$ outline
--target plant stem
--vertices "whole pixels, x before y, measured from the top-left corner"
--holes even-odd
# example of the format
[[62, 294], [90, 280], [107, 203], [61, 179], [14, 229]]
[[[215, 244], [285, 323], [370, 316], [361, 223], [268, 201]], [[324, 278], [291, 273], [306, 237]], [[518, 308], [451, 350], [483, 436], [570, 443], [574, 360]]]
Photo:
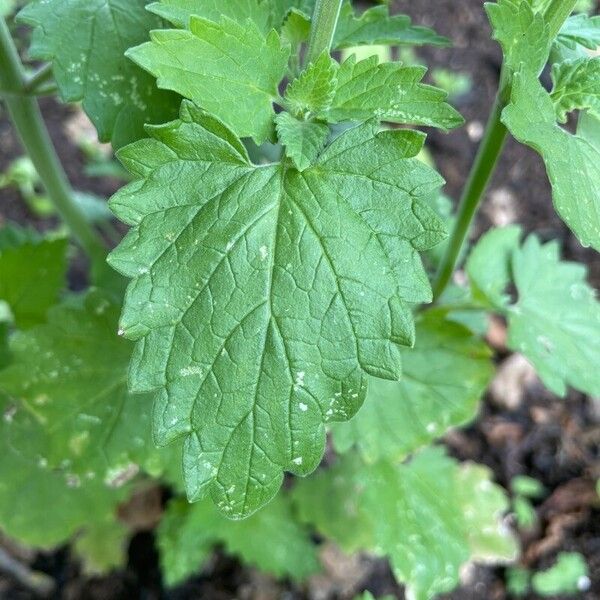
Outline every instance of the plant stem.
[[323, 52], [328, 52], [331, 47], [342, 3], [342, 0], [317, 0], [312, 16], [311, 29], [306, 58], [306, 64], [314, 63]]
[[553, 39], [557, 36], [565, 21], [573, 10], [576, 4], [576, 0], [552, 0], [544, 13], [544, 17], [550, 28], [550, 38]]
[[501, 114], [505, 104], [505, 99], [508, 95], [505, 83], [499, 90], [487, 123], [485, 131], [458, 206], [457, 217], [447, 246], [432, 286], [434, 300], [438, 299], [448, 285], [466, 239], [472, 220], [479, 205], [502, 150], [507, 133], [507, 129], [500, 120]]
[[53, 72], [51, 63], [47, 63], [41, 67], [28, 78], [27, 79], [24, 85], [24, 93], [35, 94], [42, 84], [46, 83], [50, 79], [52, 78]]
[[36, 100], [26, 95], [26, 81], [23, 71], [23, 67], [8, 28], [4, 19], [0, 17], [0, 87], [5, 90], [3, 98], [6, 104], [9, 115], [22, 144], [33, 163], [47, 192], [57, 211], [83, 249], [94, 263], [99, 266], [105, 262], [106, 249], [100, 237], [88, 221], [84, 213], [73, 200], [73, 193], [48, 133]]

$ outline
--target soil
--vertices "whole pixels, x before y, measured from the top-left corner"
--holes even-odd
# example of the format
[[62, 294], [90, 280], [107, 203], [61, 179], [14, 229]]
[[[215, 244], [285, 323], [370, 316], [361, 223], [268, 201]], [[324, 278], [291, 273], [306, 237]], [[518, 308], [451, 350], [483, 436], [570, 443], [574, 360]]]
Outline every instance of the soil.
[[[548, 568], [561, 551], [578, 551], [586, 557], [592, 586], [578, 597], [589, 600], [600, 599], [600, 515], [592, 493], [595, 480], [599, 477], [600, 402], [573, 392], [563, 401], [546, 392], [535, 378], [520, 379], [503, 346], [503, 324], [498, 322], [490, 335], [505, 373], [520, 395], [510, 407], [498, 401], [491, 392], [484, 400], [478, 420], [469, 427], [449, 434], [444, 441], [452, 454], [460, 459], [481, 462], [492, 468], [497, 481], [506, 487], [517, 473], [540, 479], [549, 494], [535, 506], [540, 525], [522, 538], [523, 550], [522, 565], [532, 569]], [[218, 552], [201, 573], [173, 591], [162, 586], [152, 531], [147, 529], [134, 535], [129, 543], [127, 567], [103, 577], [87, 577], [66, 547], [51, 553], [35, 553], [30, 558], [31, 567], [55, 578], [57, 598], [103, 600], [171, 598], [178, 600], [197, 598], [215, 600], [238, 599], [310, 598], [314, 600], [345, 600], [367, 588], [377, 596], [387, 593], [403, 599], [402, 589], [396, 585], [386, 562], [368, 557], [344, 557], [331, 546], [322, 548], [326, 574], [299, 588], [285, 581], [275, 581]], [[447, 182], [446, 193], [456, 199], [462, 187], [496, 90], [501, 58], [497, 44], [492, 41], [481, 0], [422, 0], [415, 2], [400, 0], [394, 8], [410, 15], [416, 23], [428, 25], [454, 40], [452, 49], [419, 49], [418, 54], [432, 67], [446, 68], [468, 74], [473, 84], [469, 92], [453, 101], [466, 120], [466, 127], [449, 134], [429, 130], [429, 148]], [[509, 139], [472, 232], [474, 240], [489, 227], [518, 221], [526, 231], [535, 231], [544, 239], [560, 239], [566, 257], [587, 264], [592, 285], [600, 287], [600, 260], [598, 254], [581, 247], [553, 211], [549, 187], [542, 162], [534, 152]], [[87, 177], [84, 172], [85, 157], [65, 132], [65, 122], [78, 112], [47, 98], [41, 102], [44, 116], [74, 187], [107, 196], [118, 188], [116, 180]], [[504, 569], [479, 566], [464, 571], [462, 586], [442, 598], [457, 600], [502, 600], [510, 597], [506, 590]], [[0, 221], [13, 220], [44, 229], [54, 224], [50, 221], [36, 218], [25, 208], [16, 192], [3, 189], [0, 193]], [[0, 115], [0, 172], [21, 152], [4, 115]], [[31, 593], [0, 573], [0, 598], [21, 599], [33, 597]], [[72, 273], [73, 286], [81, 286], [80, 269]]]

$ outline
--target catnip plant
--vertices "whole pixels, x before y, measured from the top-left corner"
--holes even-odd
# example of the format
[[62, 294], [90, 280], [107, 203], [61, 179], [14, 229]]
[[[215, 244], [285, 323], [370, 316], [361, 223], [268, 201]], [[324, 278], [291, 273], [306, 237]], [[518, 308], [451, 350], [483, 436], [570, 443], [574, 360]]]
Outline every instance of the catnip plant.
[[[500, 0], [484, 5], [504, 58], [495, 103], [455, 214], [439, 212], [442, 177], [421, 158], [426, 136], [420, 127], [453, 130], [464, 122], [443, 91], [424, 82], [425, 68], [352, 53], [359, 46], [447, 46], [451, 41], [380, 4], [361, 12], [347, 0], [31, 0], [19, 13], [18, 22], [33, 28], [28, 54], [37, 70], [22, 61], [5, 21], [0, 19], [0, 93], [12, 123], [70, 237], [9, 225], [0, 230], [0, 446], [0, 528], [22, 542], [48, 549], [77, 535], [74, 548], [86, 562], [102, 570], [120, 563], [127, 530], [115, 517], [116, 507], [152, 477], [173, 490], [156, 533], [165, 583], [174, 586], [198, 570], [216, 544], [263, 571], [301, 581], [319, 569], [313, 531], [349, 552], [361, 550], [388, 557], [395, 575], [415, 599], [427, 599], [456, 587], [460, 567], [469, 561], [511, 563], [518, 555], [517, 539], [504, 520], [509, 501], [485, 466], [453, 460], [436, 441], [451, 428], [471, 422], [494, 371], [492, 351], [484, 340], [486, 317], [492, 313], [507, 319], [509, 347], [527, 357], [548, 389], [563, 396], [569, 387], [600, 396], [600, 308], [582, 265], [561, 261], [559, 246], [513, 226], [489, 230], [472, 249], [466, 238], [508, 134], [537, 151], [546, 165], [556, 211], [582, 244], [600, 250], [600, 59], [587, 52], [600, 46], [600, 18], [572, 13], [576, 0]], [[63, 102], [80, 102], [103, 142], [110, 142], [131, 178], [110, 200], [110, 209], [129, 231], [111, 252], [71, 189], [41, 118], [37, 96], [57, 93]], [[73, 241], [89, 261], [89, 289], [74, 293], [65, 285]], [[539, 81], [544, 67], [551, 67], [551, 91]], [[335, 456], [320, 468], [328, 438]], [[458, 267], [468, 275], [464, 286], [452, 280]], [[282, 489], [286, 472], [295, 478]]]

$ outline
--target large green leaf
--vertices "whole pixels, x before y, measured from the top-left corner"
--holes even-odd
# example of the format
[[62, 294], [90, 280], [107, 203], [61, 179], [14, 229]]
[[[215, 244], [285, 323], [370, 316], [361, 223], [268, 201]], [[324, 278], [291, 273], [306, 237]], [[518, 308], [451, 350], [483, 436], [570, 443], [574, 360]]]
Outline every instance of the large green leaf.
[[101, 293], [92, 292], [83, 299], [55, 307], [49, 311], [48, 323], [15, 335], [11, 340], [12, 363], [0, 375], [0, 391], [7, 395], [12, 406], [10, 424], [4, 434], [9, 442], [25, 456], [51, 468], [63, 468], [67, 479], [74, 485], [85, 485], [98, 479], [113, 487], [120, 487], [142, 468], [153, 469], [160, 459], [150, 437], [151, 399], [146, 395], [131, 396], [127, 391], [126, 374], [132, 345], [116, 335], [119, 308]]
[[53, 71], [62, 99], [69, 102], [82, 100], [84, 109], [96, 127], [101, 141], [112, 141], [114, 147], [118, 147], [143, 136], [143, 124], [163, 122], [176, 114], [179, 102], [175, 95], [158, 90], [153, 79], [123, 55], [127, 49], [146, 40], [150, 29], [161, 27], [161, 21], [145, 10], [146, 0], [33, 0], [20, 13], [19, 20], [35, 27], [30, 53], [33, 57], [52, 61]]
[[508, 509], [507, 499], [502, 490], [490, 481], [491, 472], [486, 468], [470, 464], [459, 465], [444, 454], [441, 448], [429, 448], [416, 455], [409, 464], [397, 465], [384, 461], [367, 466], [355, 455], [347, 454], [332, 467], [298, 484], [294, 492], [301, 518], [315, 525], [318, 531], [337, 542], [346, 551], [369, 550], [388, 556], [397, 579], [407, 585], [409, 596], [418, 600], [428, 600], [437, 594], [452, 590], [457, 585], [459, 568], [470, 559], [503, 562], [514, 559], [517, 552], [516, 542], [509, 530], [502, 526], [502, 513]]
[[490, 350], [464, 327], [445, 319], [444, 311], [435, 310], [425, 313], [417, 322], [415, 348], [402, 352], [402, 378], [400, 382], [371, 379], [367, 397], [359, 412], [347, 423], [334, 425], [334, 440], [336, 449], [343, 452], [356, 445], [366, 461], [371, 462], [384, 458], [399, 460], [444, 434], [449, 428], [461, 425], [473, 419], [478, 407], [478, 402], [493, 373]]
[[567, 120], [567, 113], [577, 109], [587, 109], [590, 113], [600, 116], [600, 57], [598, 58], [583, 58], [575, 60], [567, 60], [553, 66], [552, 75], [554, 85], [551, 94], [551, 98], [554, 104], [558, 120], [564, 124]]
[[139, 179], [121, 190], [110, 202], [115, 213], [134, 228], [108, 260], [131, 279], [120, 327], [125, 336], [139, 340], [130, 372], [130, 383], [134, 390], [158, 390], [154, 423], [155, 438], [161, 445], [185, 436], [184, 463], [188, 495], [194, 500], [208, 492], [228, 516], [245, 517], [272, 498], [280, 486], [284, 469], [303, 475], [313, 470], [321, 460], [325, 439], [324, 422], [351, 418], [364, 399], [367, 374], [396, 379], [400, 372], [398, 345], [413, 344], [413, 316], [404, 301], [426, 301], [431, 292], [417, 252], [437, 244], [445, 235], [442, 223], [420, 198], [440, 186], [440, 176], [414, 158], [423, 145], [423, 135], [412, 131], [377, 131], [377, 125], [368, 123], [345, 132], [322, 153], [316, 165], [301, 172], [283, 165], [252, 166], [239, 139], [218, 120], [190, 104], [184, 102], [180, 120], [151, 130], [152, 139], [137, 142], [121, 153], [122, 160]]
[[552, 185], [554, 206], [561, 217], [584, 245], [600, 250], [600, 151], [588, 141], [578, 135], [572, 135], [557, 124], [554, 106], [552, 99], [535, 76], [528, 71], [522, 70], [514, 75], [511, 103], [503, 110], [502, 120], [517, 140], [534, 148], [543, 158]]
[[380, 120], [398, 123], [424, 125], [448, 129], [456, 128], [463, 123], [463, 119], [457, 111], [445, 102], [447, 94], [440, 89], [420, 83], [427, 69], [417, 66], [405, 66], [399, 63], [389, 63], [379, 64], [376, 56], [357, 62], [353, 54], [338, 68], [336, 93], [329, 109], [323, 113], [329, 122], [365, 120], [374, 117]]
[[[487, 258], [487, 265], [481, 260], [468, 262], [469, 277], [482, 293], [486, 290], [478, 282], [489, 277], [486, 271], [503, 275], [497, 285], [492, 285], [494, 305], [508, 317], [508, 345], [514, 350], [523, 353], [533, 365], [547, 387], [558, 395], [565, 395], [567, 384], [592, 395], [600, 394], [600, 381], [594, 369], [600, 361], [600, 304], [596, 299], [594, 290], [585, 282], [586, 268], [582, 265], [560, 261], [558, 245], [554, 243], [542, 245], [536, 236], [530, 236], [520, 249], [513, 228], [509, 228], [510, 234], [500, 236], [501, 230], [489, 235], [472, 252]], [[511, 281], [515, 285], [517, 298], [511, 305], [509, 296], [502, 296], [499, 291], [509, 283], [504, 276], [506, 272], [510, 273]], [[503, 237], [514, 244], [512, 250], [506, 243], [502, 251], [495, 254], [487, 250], [493, 248], [489, 241]]]
[[253, 21], [248, 20], [241, 24], [224, 16], [217, 22], [192, 15], [188, 29], [152, 31], [150, 41], [128, 51], [127, 55], [157, 78], [158, 86], [175, 91], [211, 112], [229, 125], [238, 136], [250, 136], [260, 143], [272, 135], [274, 111], [272, 103], [278, 98], [278, 85], [286, 72], [290, 49], [281, 43], [279, 36], [274, 30], [265, 36]]
[[66, 258], [67, 242], [66, 238], [45, 239], [37, 234], [17, 227], [8, 226], [0, 230], [0, 301], [6, 302], [17, 327], [22, 328], [31, 327], [44, 321], [48, 310], [57, 300], [66, 283], [67, 256]]
[[301, 580], [317, 571], [319, 566], [315, 548], [306, 530], [296, 521], [286, 496], [278, 495], [272, 502], [248, 519], [241, 521], [231, 521], [220, 514], [208, 499], [191, 505], [183, 500], [171, 500], [158, 529], [157, 541], [160, 553], [161, 568], [166, 584], [170, 586], [175, 585], [201, 569], [217, 544], [222, 544], [228, 553], [238, 556], [246, 563], [279, 577], [289, 577], [295, 580]]

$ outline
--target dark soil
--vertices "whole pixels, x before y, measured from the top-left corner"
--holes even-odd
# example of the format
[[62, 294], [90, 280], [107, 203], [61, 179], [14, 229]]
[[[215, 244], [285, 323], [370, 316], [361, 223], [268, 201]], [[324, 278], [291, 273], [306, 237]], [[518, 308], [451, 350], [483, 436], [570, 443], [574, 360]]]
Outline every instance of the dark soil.
[[[497, 481], [506, 486], [514, 475], [526, 474], [540, 480], [549, 493], [536, 507], [540, 526], [523, 538], [522, 565], [532, 569], [550, 567], [559, 551], [579, 551], [586, 557], [592, 581], [591, 588], [579, 597], [591, 600], [600, 598], [600, 515], [592, 500], [594, 480], [599, 477], [600, 403], [573, 392], [565, 401], [555, 398], [536, 383], [525, 386], [523, 400], [512, 410], [498, 405], [489, 397], [484, 401], [479, 419], [470, 427], [447, 435], [446, 443], [451, 453], [460, 459], [481, 462], [492, 468]], [[218, 552], [203, 572], [179, 588], [167, 591], [162, 587], [152, 531], [141, 531], [130, 540], [127, 568], [98, 579], [84, 576], [66, 548], [35, 555], [31, 566], [54, 577], [60, 598], [103, 600], [171, 598], [179, 600], [198, 598], [214, 600], [287, 598], [346, 599], [367, 588], [377, 595], [388, 593], [402, 599], [402, 590], [396, 585], [385, 561], [361, 558], [351, 563], [339, 556], [338, 572], [347, 573], [347, 585], [341, 585], [331, 573], [301, 590], [286, 582], [276, 582]], [[429, 25], [454, 40], [453, 49], [419, 49], [419, 54], [432, 67], [442, 67], [470, 74], [473, 89], [454, 102], [466, 119], [467, 126], [450, 134], [429, 131], [429, 148], [447, 183], [447, 195], [457, 199], [477, 147], [477, 141], [495, 94], [501, 58], [498, 46], [492, 41], [481, 0], [421, 0], [417, 2], [398, 1], [397, 10], [410, 14], [417, 23]], [[592, 284], [600, 285], [600, 259], [595, 252], [582, 248], [555, 214], [543, 165], [537, 154], [511, 140], [507, 144], [472, 234], [475, 239], [490, 226], [514, 221], [522, 224], [526, 231], [535, 231], [544, 239], [558, 238], [563, 244], [565, 257], [588, 264]], [[58, 105], [54, 100], [43, 100], [42, 110], [74, 187], [109, 196], [118, 186], [117, 182], [84, 176], [84, 156], [65, 133], [64, 122], [76, 109]], [[510, 597], [506, 591], [503, 568], [478, 567], [465, 574], [463, 586], [443, 598], [459, 600], [502, 600]], [[15, 192], [4, 190], [0, 192], [0, 220], [14, 220], [44, 229], [53, 223], [31, 216]], [[5, 117], [0, 114], [0, 170], [21, 153]], [[0, 598], [23, 599], [33, 596], [26, 590], [0, 575]], [[501, 342], [496, 344], [499, 361], [506, 356]]]

